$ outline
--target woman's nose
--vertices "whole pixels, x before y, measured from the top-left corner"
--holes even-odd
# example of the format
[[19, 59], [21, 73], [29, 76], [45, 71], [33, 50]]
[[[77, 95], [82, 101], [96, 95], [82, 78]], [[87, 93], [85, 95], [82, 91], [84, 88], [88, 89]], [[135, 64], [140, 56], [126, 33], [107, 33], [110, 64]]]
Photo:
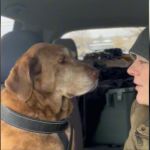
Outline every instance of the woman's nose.
[[134, 63], [127, 69], [127, 73], [132, 76], [135, 76], [139, 74], [138, 68], [136, 64]]

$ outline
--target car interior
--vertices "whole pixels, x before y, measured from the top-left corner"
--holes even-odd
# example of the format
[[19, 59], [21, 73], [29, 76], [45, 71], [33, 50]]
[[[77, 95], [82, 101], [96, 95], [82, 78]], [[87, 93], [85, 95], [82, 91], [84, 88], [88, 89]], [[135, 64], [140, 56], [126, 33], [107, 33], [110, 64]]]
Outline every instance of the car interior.
[[[54, 44], [63, 45], [73, 52], [75, 58], [79, 59], [78, 47], [76, 42], [71, 38], [62, 38], [63, 35], [72, 31], [91, 29], [102, 29], [126, 27], [135, 27], [135, 28], [148, 26], [148, 0], [126, 0], [122, 1], [118, 0], [88, 0], [84, 1], [78, 0], [63, 0], [65, 1], [51, 0], [1, 0], [1, 16], [7, 17], [14, 20], [13, 32], [12, 30], [1, 37], [1, 87], [4, 86], [4, 82], [17, 59], [32, 45], [39, 42], [46, 42]], [[130, 128], [130, 109], [136, 93], [133, 82], [133, 78], [127, 74], [127, 69], [132, 62], [132, 59], [128, 53], [124, 53], [120, 47], [114, 47], [110, 48], [107, 48], [102, 51], [98, 52], [87, 53], [84, 57], [82, 61], [91, 65], [100, 71], [99, 78], [99, 82], [97, 87], [94, 91], [73, 99], [74, 110], [70, 118], [76, 133], [75, 140], [76, 150], [122, 150], [125, 140], [127, 139]]]

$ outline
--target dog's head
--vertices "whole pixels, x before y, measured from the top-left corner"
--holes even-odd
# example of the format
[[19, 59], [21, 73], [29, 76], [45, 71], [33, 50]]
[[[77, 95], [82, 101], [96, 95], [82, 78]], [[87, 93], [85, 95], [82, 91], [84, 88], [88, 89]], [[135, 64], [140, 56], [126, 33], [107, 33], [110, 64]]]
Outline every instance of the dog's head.
[[5, 83], [6, 88], [13, 93], [17, 95], [18, 98], [25, 101], [31, 96], [33, 89], [41, 93], [56, 93], [62, 96], [68, 97], [77, 96], [81, 95], [87, 92], [96, 87], [97, 82], [98, 78], [98, 74], [97, 70], [73, 58], [71, 51], [64, 47], [59, 45], [53, 45], [45, 43], [39, 43], [34, 45], [17, 61], [15, 65], [12, 69]]

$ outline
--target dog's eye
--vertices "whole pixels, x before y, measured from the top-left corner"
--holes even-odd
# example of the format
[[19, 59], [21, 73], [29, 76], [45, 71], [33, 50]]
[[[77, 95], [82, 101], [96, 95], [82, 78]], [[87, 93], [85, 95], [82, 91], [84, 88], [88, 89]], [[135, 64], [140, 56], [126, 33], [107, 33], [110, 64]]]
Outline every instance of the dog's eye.
[[65, 56], [61, 56], [58, 61], [58, 62], [62, 64], [66, 62], [66, 57]]

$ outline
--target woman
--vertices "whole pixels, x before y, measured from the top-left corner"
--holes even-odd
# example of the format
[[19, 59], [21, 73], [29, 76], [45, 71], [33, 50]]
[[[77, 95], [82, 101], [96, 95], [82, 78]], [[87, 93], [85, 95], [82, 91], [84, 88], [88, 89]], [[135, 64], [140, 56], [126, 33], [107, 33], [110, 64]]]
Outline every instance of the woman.
[[139, 36], [132, 48], [131, 48], [130, 52], [133, 57], [134, 57], [134, 61], [132, 65], [128, 68], [128, 74], [129, 74], [134, 77], [134, 82], [136, 86], [135, 88], [137, 92], [136, 99], [132, 105], [131, 112], [131, 127], [128, 138], [125, 144], [124, 149], [125, 150], [148, 150], [149, 148], [149, 35], [148, 28], [146, 28]]

